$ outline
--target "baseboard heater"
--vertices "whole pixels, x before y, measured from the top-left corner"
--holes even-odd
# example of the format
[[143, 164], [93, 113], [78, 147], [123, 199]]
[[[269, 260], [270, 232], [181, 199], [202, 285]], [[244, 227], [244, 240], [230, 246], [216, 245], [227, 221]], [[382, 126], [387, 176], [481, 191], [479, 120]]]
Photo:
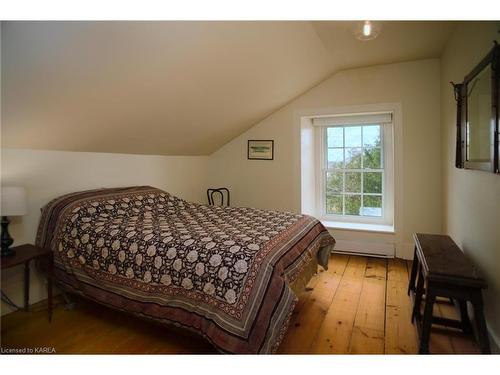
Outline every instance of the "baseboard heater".
[[395, 249], [394, 244], [385, 242], [367, 241], [341, 240], [337, 240], [333, 251], [331, 252], [335, 253], [349, 255], [357, 255], [377, 257], [390, 258], [395, 258]]

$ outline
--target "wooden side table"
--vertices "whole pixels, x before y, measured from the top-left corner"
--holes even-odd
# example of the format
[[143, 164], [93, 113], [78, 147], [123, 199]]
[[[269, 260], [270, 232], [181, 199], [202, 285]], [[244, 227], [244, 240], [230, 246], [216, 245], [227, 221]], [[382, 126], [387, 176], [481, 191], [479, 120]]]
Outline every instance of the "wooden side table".
[[51, 249], [42, 248], [29, 244], [25, 244], [12, 248], [16, 251], [14, 255], [1, 257], [1, 268], [2, 270], [14, 267], [18, 265], [24, 264], [24, 309], [29, 312], [29, 300], [30, 278], [30, 264], [32, 260], [39, 258], [45, 258], [47, 261], [47, 278], [48, 284], [47, 288], [48, 294], [48, 318], [50, 323], [52, 319], [52, 293], [53, 271], [53, 254]]

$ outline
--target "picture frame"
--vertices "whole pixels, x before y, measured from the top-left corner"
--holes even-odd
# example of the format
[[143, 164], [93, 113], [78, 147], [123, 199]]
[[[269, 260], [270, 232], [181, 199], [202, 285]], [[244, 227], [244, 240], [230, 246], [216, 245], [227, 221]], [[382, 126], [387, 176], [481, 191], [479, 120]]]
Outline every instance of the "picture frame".
[[247, 151], [247, 160], [274, 160], [274, 140], [248, 140]]

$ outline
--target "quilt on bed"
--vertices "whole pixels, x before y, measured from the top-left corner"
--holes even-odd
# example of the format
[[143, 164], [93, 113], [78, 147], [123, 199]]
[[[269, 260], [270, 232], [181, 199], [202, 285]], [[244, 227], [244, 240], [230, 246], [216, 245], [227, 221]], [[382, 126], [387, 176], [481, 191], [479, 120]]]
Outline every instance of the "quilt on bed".
[[271, 353], [276, 350], [284, 334], [297, 299], [289, 286], [316, 256], [320, 265], [326, 267], [329, 252], [335, 241], [319, 221], [309, 216], [248, 208], [218, 207], [190, 203], [156, 188], [144, 187], [105, 189], [74, 193], [57, 198], [43, 208], [37, 236], [37, 245], [53, 248], [56, 280], [63, 287], [109, 306], [162, 322], [171, 323], [194, 330], [204, 336], [221, 351], [235, 353]]

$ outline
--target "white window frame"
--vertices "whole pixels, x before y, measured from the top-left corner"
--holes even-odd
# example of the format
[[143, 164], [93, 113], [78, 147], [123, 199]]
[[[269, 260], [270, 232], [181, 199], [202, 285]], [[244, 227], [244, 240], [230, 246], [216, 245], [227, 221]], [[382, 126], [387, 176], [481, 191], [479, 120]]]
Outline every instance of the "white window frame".
[[[363, 224], [386, 225], [394, 225], [394, 141], [394, 117], [391, 112], [392, 122], [375, 122], [373, 123], [381, 126], [382, 154], [383, 171], [382, 206], [382, 217], [377, 217], [350, 215], [326, 214], [326, 183], [327, 161], [327, 141], [326, 132], [328, 127], [340, 126], [344, 127], [353, 126], [362, 126], [366, 124], [352, 122], [347, 122], [341, 125], [331, 125], [315, 126], [315, 147], [316, 153], [315, 157], [316, 177], [316, 211], [322, 221], [339, 222]], [[372, 115], [369, 113], [356, 113], [351, 118], [355, 120], [355, 116], [367, 116]]]

